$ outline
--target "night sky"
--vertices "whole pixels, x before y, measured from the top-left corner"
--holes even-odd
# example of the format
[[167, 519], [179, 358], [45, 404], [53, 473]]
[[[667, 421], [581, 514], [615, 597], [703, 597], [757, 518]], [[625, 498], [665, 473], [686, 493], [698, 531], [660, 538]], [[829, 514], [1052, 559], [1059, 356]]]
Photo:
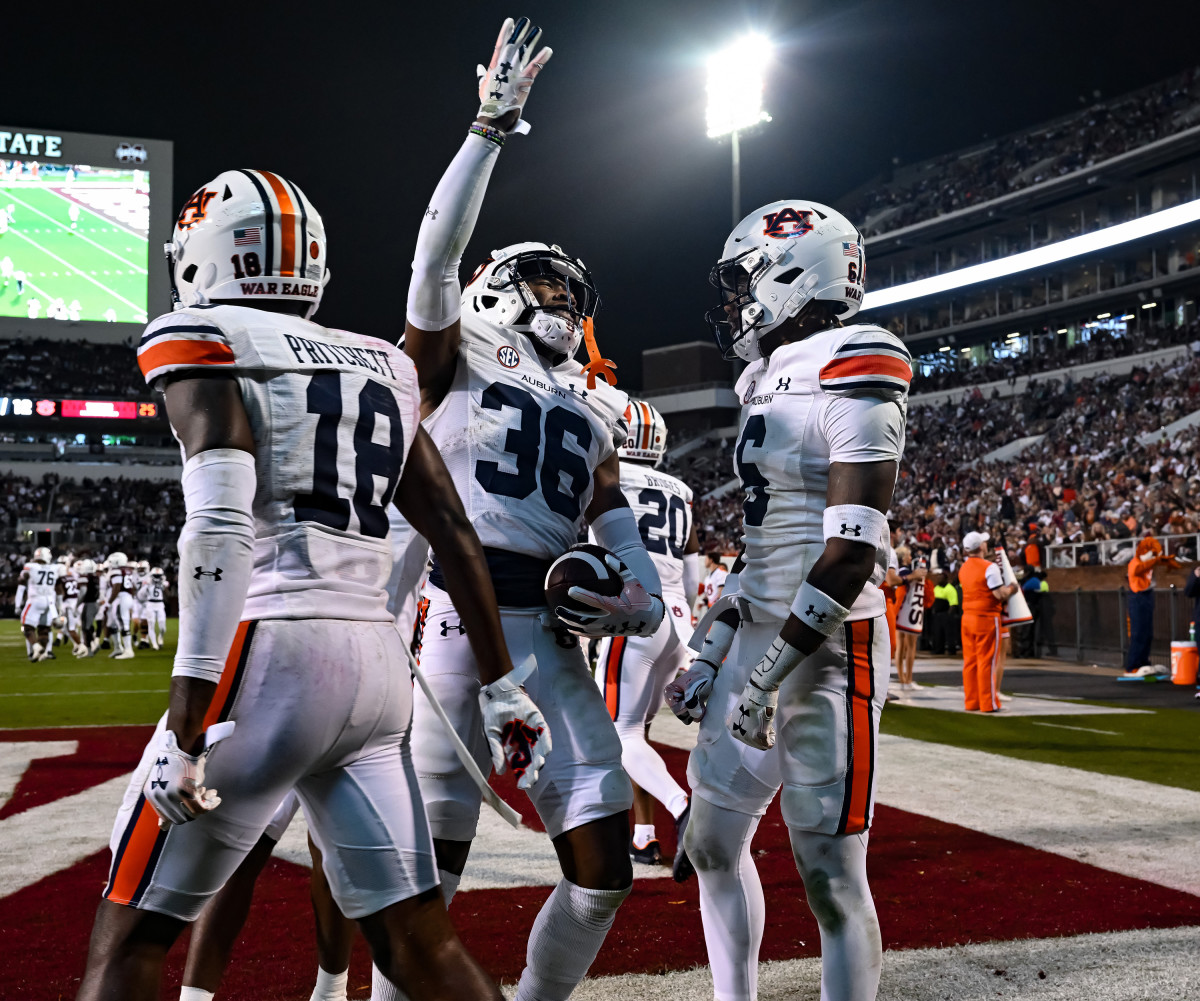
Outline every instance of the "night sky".
[[747, 28], [759, 29], [777, 44], [765, 104], [775, 120], [742, 142], [742, 210], [792, 194], [831, 203], [899, 160], [919, 160], [1075, 110], [1082, 95], [1114, 96], [1200, 63], [1196, 3], [958, 3], [911, 0], [852, 2], [591, 2], [459, 3], [441, 1], [421, 5], [360, 3], [210, 4], [105, 5], [80, 16], [21, 3], [5, 14], [3, 120], [19, 126], [163, 138], [175, 141], [175, 204], [222, 169], [261, 166], [297, 181], [325, 217], [333, 276], [317, 319], [325, 323], [393, 339], [401, 329], [411, 255], [422, 211], [477, 109], [474, 64], [487, 61], [502, 17], [530, 15], [556, 53], [534, 88], [526, 112], [534, 132], [508, 140], [463, 265], [467, 274], [494, 247], [529, 238], [560, 243], [590, 266], [603, 298], [596, 333], [626, 387], [639, 385], [641, 348], [708, 337], [702, 314], [713, 298], [705, 279], [730, 227], [730, 146], [704, 136], [704, 57]]

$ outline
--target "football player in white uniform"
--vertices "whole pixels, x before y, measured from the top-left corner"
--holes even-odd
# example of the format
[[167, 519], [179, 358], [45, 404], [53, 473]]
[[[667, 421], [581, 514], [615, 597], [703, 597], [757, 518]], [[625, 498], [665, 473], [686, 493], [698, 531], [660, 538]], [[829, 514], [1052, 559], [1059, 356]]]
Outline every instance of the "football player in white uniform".
[[629, 850], [634, 861], [657, 865], [662, 859], [655, 829], [653, 799], [662, 803], [676, 822], [675, 878], [682, 882], [693, 872], [681, 845], [690, 806], [687, 792], [671, 777], [661, 756], [648, 744], [649, 725], [662, 703], [663, 687], [691, 662], [686, 644], [692, 633], [691, 602], [697, 593], [699, 576], [699, 544], [692, 517], [692, 490], [677, 478], [656, 470], [666, 450], [667, 427], [659, 411], [644, 401], [632, 400], [626, 414], [628, 438], [619, 449], [621, 489], [637, 520], [639, 532], [659, 575], [666, 612], [663, 622], [651, 637], [607, 637], [601, 641], [596, 668], [597, 680], [622, 742], [622, 762], [633, 783], [635, 826]]
[[168, 586], [163, 569], [158, 566], [150, 570], [138, 593], [138, 600], [142, 610], [142, 624], [150, 645], [154, 650], [158, 650], [165, 641], [165, 594]]
[[[385, 507], [394, 501], [439, 553], [475, 651], [479, 674], [462, 680], [465, 696], [484, 701], [483, 720], [501, 768], [512, 762], [503, 734], [519, 725], [546, 729], [536, 708], [514, 680], [481, 548], [436, 448], [419, 425], [419, 393], [413, 364], [390, 343], [311, 323], [327, 278], [325, 235], [320, 217], [295, 185], [268, 171], [224, 171], [188, 199], [167, 252], [179, 309], [150, 323], [137, 349], [140, 368], [150, 384], [160, 389], [183, 454], [186, 521], [180, 540], [180, 632], [167, 713], [135, 773], [114, 827], [112, 868], [97, 917], [79, 998], [157, 998], [165, 952], [260, 839], [284, 798], [295, 788], [324, 857], [324, 870], [341, 911], [359, 921], [380, 967], [413, 997], [500, 1000], [500, 993], [462, 946], [446, 916], [433, 848], [409, 752], [412, 680], [383, 588], [392, 564]], [[541, 737], [518, 747], [528, 774], [540, 767]]]
[[[543, 243], [521, 243], [498, 250], [462, 288], [458, 270], [505, 136], [524, 130], [519, 118], [529, 88], [551, 51], [535, 52], [540, 32], [524, 19], [505, 22], [481, 84], [479, 114], [432, 196], [418, 238], [408, 299], [404, 347], [419, 371], [424, 425], [439, 447], [483, 543], [512, 657], [532, 671], [525, 684], [552, 729], [555, 747], [530, 795], [558, 852], [564, 876], [535, 920], [516, 997], [521, 1001], [565, 999], [586, 973], [632, 884], [627, 813], [632, 801], [631, 784], [621, 765], [621, 745], [577, 639], [545, 608], [544, 579], [550, 564], [576, 541], [585, 515], [598, 541], [621, 559], [624, 587], [617, 597], [583, 596], [595, 612], [578, 615], [572, 623], [587, 633], [651, 634], [663, 616], [658, 577], [620, 488], [617, 446], [625, 440], [626, 395], [599, 381], [589, 386], [574, 355], [598, 300], [589, 274], [580, 262]], [[414, 755], [446, 887], [462, 873], [477, 826], [480, 798], [418, 692], [416, 697]], [[461, 676], [474, 672], [472, 651], [459, 632], [461, 607], [444, 591], [451, 577], [435, 559], [426, 588], [430, 606], [421, 652], [421, 668], [483, 767], [487, 762], [474, 701], [455, 696]]]
[[704, 607], [712, 607], [721, 596], [728, 573], [719, 553], [714, 550], [705, 554], [705, 568], [707, 572], [704, 582]]
[[73, 654], [77, 658], [88, 655], [87, 646], [82, 641], [79, 601], [82, 587], [80, 578], [77, 572], [78, 560], [70, 566], [63, 565], [64, 571], [61, 576], [63, 584], [63, 629], [71, 641]]
[[131, 659], [135, 656], [132, 643], [132, 629], [135, 601], [135, 567], [128, 564], [127, 554], [116, 552], [109, 556], [109, 568], [104, 579], [103, 587], [108, 597], [108, 614], [107, 627], [112, 646], [109, 657], [115, 659]]
[[733, 230], [713, 277], [723, 301], [707, 314], [720, 346], [749, 362], [736, 387], [744, 406], [734, 461], [745, 491], [743, 556], [705, 622], [704, 647], [690, 671], [669, 687], [668, 699], [682, 719], [701, 719], [699, 738], [688, 764], [694, 801], [684, 844], [700, 878], [702, 916], [716, 996], [727, 1001], [750, 1001], [757, 992], [757, 959], [765, 915], [763, 891], [749, 850], [764, 809], [783, 785], [781, 807], [810, 907], [820, 928], [822, 955], [821, 997], [827, 1001], [868, 1001], [876, 996], [882, 958], [878, 923], [866, 876], [867, 833], [872, 816], [878, 728], [889, 676], [889, 642], [881, 584], [888, 554], [888, 510], [904, 441], [911, 356], [897, 338], [875, 325], [841, 325], [858, 310], [863, 292], [863, 238], [843, 216], [824, 205], [796, 200], [776, 202], [752, 213]]
[[63, 591], [60, 575], [63, 569], [61, 564], [52, 563], [51, 551], [45, 547], [39, 547], [34, 551], [32, 563], [26, 564], [18, 580], [18, 599], [23, 598], [20, 619], [27, 645], [29, 659], [36, 661], [54, 659], [51, 644], [51, 625], [60, 613], [58, 607]]

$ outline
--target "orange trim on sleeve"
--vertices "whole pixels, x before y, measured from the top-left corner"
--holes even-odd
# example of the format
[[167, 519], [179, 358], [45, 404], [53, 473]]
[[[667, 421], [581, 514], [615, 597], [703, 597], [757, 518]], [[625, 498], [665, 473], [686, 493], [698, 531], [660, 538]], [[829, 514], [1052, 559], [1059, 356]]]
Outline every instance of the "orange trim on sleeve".
[[280, 265], [279, 276], [284, 277], [294, 277], [296, 266], [295, 223], [296, 214], [293, 202], [285, 186], [279, 177], [268, 171], [258, 171], [267, 181], [276, 197], [280, 210]]
[[138, 355], [138, 363], [143, 375], [147, 376], [156, 369], [166, 366], [184, 365], [189, 366], [233, 364], [236, 359], [233, 350], [226, 344], [220, 341], [198, 340], [168, 340], [161, 344], [148, 347]]
[[106, 899], [116, 903], [128, 905], [133, 902], [146, 871], [155, 853], [154, 849], [160, 834], [159, 819], [150, 803], [142, 799], [137, 816], [132, 822], [132, 832], [119, 858], [116, 862], [109, 889], [105, 895]]
[[854, 377], [876, 376], [880, 375], [902, 379], [906, 382], [911, 382], [912, 370], [909, 364], [898, 358], [882, 355], [863, 355], [857, 356], [831, 359], [821, 370], [819, 375], [821, 380]]
[[866, 830], [870, 787], [873, 767], [872, 723], [870, 714], [873, 674], [871, 662], [871, 620], [865, 619], [850, 623], [853, 648], [847, 682], [850, 687], [850, 704], [849, 723], [851, 727], [853, 757], [848, 770], [850, 785], [843, 833], [852, 834]]
[[610, 717], [615, 721], [619, 711], [620, 679], [622, 662], [626, 641], [626, 637], [614, 637], [611, 642], [605, 667], [605, 701]]

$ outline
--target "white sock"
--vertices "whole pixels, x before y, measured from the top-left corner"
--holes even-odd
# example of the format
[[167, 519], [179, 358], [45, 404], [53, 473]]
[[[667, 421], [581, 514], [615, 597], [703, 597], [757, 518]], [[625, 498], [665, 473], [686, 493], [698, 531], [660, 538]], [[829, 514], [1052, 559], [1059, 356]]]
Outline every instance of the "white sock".
[[760, 818], [718, 807], [697, 796], [693, 796], [691, 813], [684, 839], [688, 857], [697, 871], [701, 914], [716, 1001], [753, 1001], [757, 996], [759, 951], [765, 924], [765, 903], [760, 879], [750, 853], [750, 846]]
[[558, 883], [536, 918], [527, 947], [527, 965], [522, 974], [514, 1001], [565, 1001], [584, 977], [600, 949], [620, 905], [633, 887], [617, 890], [601, 890], [579, 887], [564, 878]]
[[643, 727], [635, 730], [620, 732], [622, 747], [622, 766], [633, 781], [666, 807], [673, 817], [678, 817], [688, 805], [688, 794], [671, 776], [661, 756], [645, 739]]
[[211, 1001], [215, 997], [214, 993], [209, 992], [199, 988], [186, 986], [182, 986], [180, 992], [180, 1001]]
[[794, 857], [805, 884], [809, 906], [820, 928], [822, 969], [821, 999], [835, 998], [847, 1001], [874, 1001], [878, 988], [882, 962], [881, 934], [866, 874], [867, 834], [833, 836], [790, 830]]
[[635, 824], [633, 836], [633, 843], [634, 847], [640, 849], [645, 847], [656, 838], [655, 825], [651, 824], [647, 825]]
[[319, 966], [315, 985], [309, 1001], [346, 1001], [347, 995], [348, 970], [335, 974], [329, 972]]
[[[372, 964], [372, 991], [370, 1001], [406, 1001], [406, 995]], [[439, 868], [439, 875], [441, 883], [441, 889], [445, 905], [448, 909], [462, 879], [461, 875]]]

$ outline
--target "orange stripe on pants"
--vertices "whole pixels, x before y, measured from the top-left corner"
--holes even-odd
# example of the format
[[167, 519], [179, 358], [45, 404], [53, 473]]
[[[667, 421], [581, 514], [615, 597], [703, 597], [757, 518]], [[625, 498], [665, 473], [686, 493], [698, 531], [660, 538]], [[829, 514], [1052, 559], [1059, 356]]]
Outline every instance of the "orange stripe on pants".
[[605, 666], [605, 685], [604, 690], [606, 706], [611, 718], [616, 721], [619, 711], [620, 679], [622, 661], [626, 643], [626, 637], [614, 637], [611, 642]]
[[158, 816], [149, 803], [141, 798], [134, 819], [130, 821], [129, 833], [114, 862], [112, 875], [104, 898], [116, 903], [125, 905], [136, 904], [140, 885], [157, 854], [155, 850], [161, 836], [165, 840], [166, 832], [160, 832]]
[[849, 740], [852, 755], [848, 770], [846, 796], [839, 833], [852, 834], [866, 830], [868, 822], [868, 807], [873, 776], [872, 703], [874, 678], [871, 660], [873, 633], [873, 620], [860, 620], [847, 624], [850, 643], [847, 684]]
[[252, 620], [239, 622], [218, 686], [204, 718], [203, 725], [205, 729], [220, 721], [235, 692], [235, 685], [256, 622]]
[[964, 656], [963, 679], [965, 706], [967, 710], [991, 711], [999, 707], [995, 687], [995, 674], [999, 650], [1000, 628], [1000, 616], [963, 614], [961, 632]]

